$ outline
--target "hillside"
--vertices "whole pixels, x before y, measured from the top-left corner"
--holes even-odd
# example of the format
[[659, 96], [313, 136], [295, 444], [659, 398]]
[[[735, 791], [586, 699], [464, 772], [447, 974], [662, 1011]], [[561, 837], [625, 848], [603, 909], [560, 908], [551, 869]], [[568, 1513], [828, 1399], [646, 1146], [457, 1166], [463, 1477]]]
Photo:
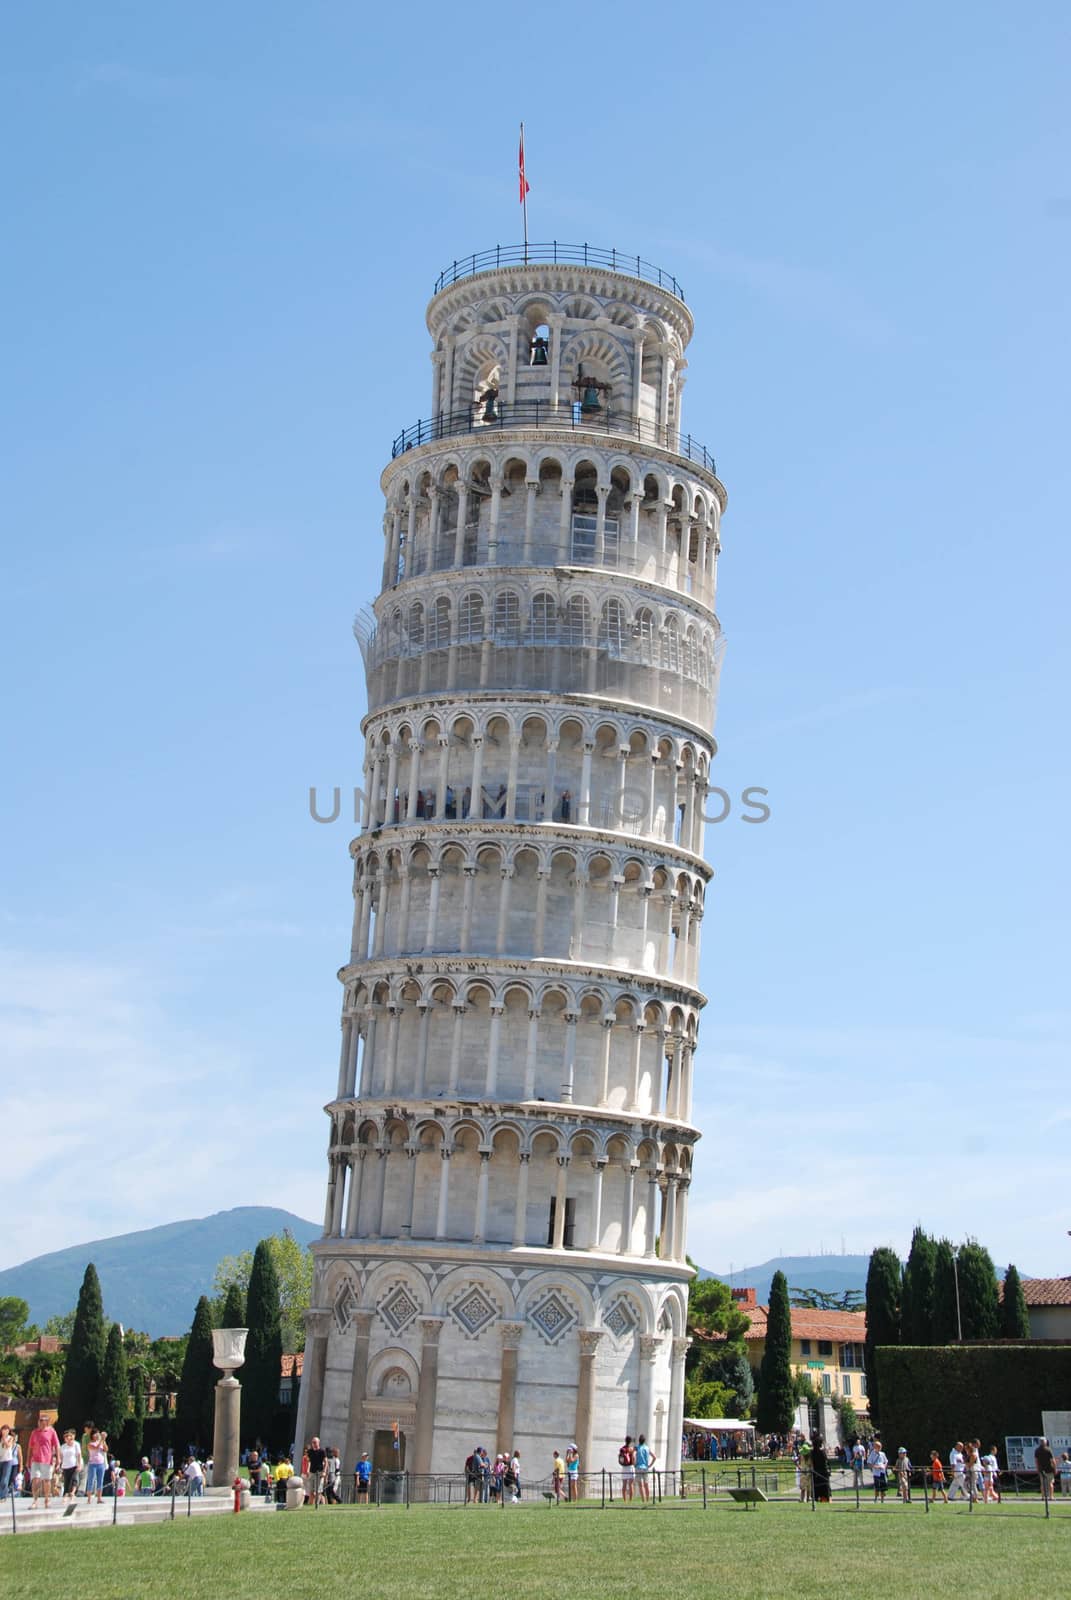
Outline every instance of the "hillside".
[[759, 1303], [768, 1302], [771, 1279], [778, 1269], [784, 1272], [790, 1288], [811, 1288], [838, 1294], [852, 1289], [864, 1293], [870, 1257], [866, 1255], [812, 1255], [774, 1258], [756, 1266], [734, 1267], [732, 1274], [701, 1269], [703, 1277], [714, 1277], [738, 1287], [755, 1287]]
[[147, 1331], [153, 1338], [188, 1330], [199, 1295], [210, 1292], [216, 1265], [222, 1257], [253, 1248], [263, 1238], [288, 1228], [303, 1245], [321, 1235], [320, 1226], [273, 1207], [240, 1207], [203, 1218], [175, 1222], [50, 1253], [0, 1271], [0, 1295], [18, 1295], [29, 1303], [31, 1320], [42, 1326], [48, 1317], [74, 1308], [86, 1265], [92, 1260], [100, 1276], [106, 1316], [129, 1327]]

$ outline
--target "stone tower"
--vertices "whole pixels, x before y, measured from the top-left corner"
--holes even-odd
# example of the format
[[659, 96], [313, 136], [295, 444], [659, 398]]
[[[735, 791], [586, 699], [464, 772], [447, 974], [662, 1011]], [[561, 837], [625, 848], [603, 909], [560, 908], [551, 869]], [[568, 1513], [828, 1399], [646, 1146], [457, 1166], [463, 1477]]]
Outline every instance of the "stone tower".
[[317, 1432], [342, 1449], [347, 1472], [360, 1450], [418, 1473], [459, 1470], [474, 1446], [518, 1447], [530, 1478], [547, 1472], [552, 1449], [577, 1441], [584, 1471], [614, 1466], [621, 1436], [645, 1432], [664, 1464], [676, 1464], [683, 1411], [686, 1208], [696, 1130], [691, 1124], [700, 926], [710, 871], [700, 852], [721, 637], [713, 603], [724, 491], [707, 452], [681, 431], [681, 400], [692, 319], [676, 280], [638, 258], [582, 247], [534, 247], [468, 257], [440, 277], [426, 315], [433, 346], [431, 417], [400, 435], [381, 481], [386, 501], [380, 596], [356, 624], [368, 685], [363, 829], [353, 842], [355, 917], [344, 986], [341, 1065], [330, 1117], [328, 1197], [309, 1319], [298, 1440]]

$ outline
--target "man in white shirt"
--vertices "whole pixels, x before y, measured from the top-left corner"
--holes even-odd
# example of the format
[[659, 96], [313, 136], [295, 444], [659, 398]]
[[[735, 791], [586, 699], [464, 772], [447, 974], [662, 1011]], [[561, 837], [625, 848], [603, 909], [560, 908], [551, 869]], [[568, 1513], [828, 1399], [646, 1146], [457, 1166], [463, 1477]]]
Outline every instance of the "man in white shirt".
[[951, 1481], [949, 1495], [950, 1500], [966, 1496], [967, 1490], [965, 1475], [965, 1469], [966, 1465], [962, 1442], [958, 1440], [951, 1450], [949, 1456], [949, 1462]]
[[875, 1500], [884, 1503], [887, 1485], [888, 1459], [882, 1448], [880, 1439], [875, 1437], [870, 1451], [867, 1457], [867, 1464], [872, 1470], [874, 1492]]

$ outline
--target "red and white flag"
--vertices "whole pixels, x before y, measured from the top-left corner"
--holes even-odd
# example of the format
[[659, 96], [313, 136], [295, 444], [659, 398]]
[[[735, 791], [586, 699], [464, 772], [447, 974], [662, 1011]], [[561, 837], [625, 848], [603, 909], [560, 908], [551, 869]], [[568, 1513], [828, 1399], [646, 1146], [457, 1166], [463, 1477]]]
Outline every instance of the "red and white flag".
[[530, 186], [527, 181], [525, 171], [525, 158], [523, 124], [521, 126], [519, 149], [519, 203], [524, 204], [527, 195], [530, 191]]

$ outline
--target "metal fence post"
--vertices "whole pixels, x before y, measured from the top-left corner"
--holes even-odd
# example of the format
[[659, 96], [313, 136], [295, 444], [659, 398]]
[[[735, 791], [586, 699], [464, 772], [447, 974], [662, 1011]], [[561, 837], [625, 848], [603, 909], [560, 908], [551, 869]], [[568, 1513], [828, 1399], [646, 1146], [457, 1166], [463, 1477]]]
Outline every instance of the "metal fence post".
[[707, 1508], [707, 1490], [705, 1470], [705, 1465], [701, 1469], [702, 1503], [705, 1511]]

